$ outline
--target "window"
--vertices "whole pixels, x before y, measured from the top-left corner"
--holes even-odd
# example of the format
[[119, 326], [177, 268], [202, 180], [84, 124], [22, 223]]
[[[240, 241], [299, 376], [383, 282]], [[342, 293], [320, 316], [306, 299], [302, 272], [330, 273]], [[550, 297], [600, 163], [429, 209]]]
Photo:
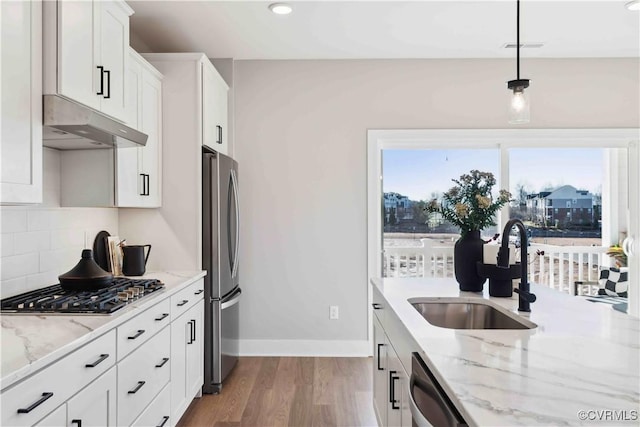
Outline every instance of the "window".
[[[384, 150], [409, 149], [416, 151], [425, 150], [496, 150], [499, 154], [499, 182], [503, 182], [513, 194], [520, 177], [542, 179], [542, 186], [525, 200], [524, 209], [537, 210], [540, 222], [545, 222], [549, 232], [563, 233], [561, 222], [572, 218], [566, 214], [573, 210], [574, 229], [581, 233], [586, 227], [592, 227], [591, 232], [600, 233], [596, 247], [606, 248], [626, 235], [638, 234], [638, 223], [634, 220], [639, 214], [637, 196], [628, 186], [628, 171], [637, 171], [639, 162], [637, 129], [503, 129], [496, 130], [369, 130], [368, 160], [369, 181], [369, 277], [379, 277], [382, 270], [382, 218], [380, 206], [380, 197], [382, 193], [382, 155]], [[568, 164], [579, 180], [564, 181], [559, 172], [564, 173]], [[574, 191], [555, 198], [551, 193], [563, 186], [572, 186]], [[509, 209], [504, 209], [500, 216], [502, 224], [515, 213], [513, 204]], [[640, 306], [640, 293], [632, 295], [636, 307]], [[590, 177], [601, 182], [592, 187]], [[638, 273], [638, 265], [632, 264], [631, 271]], [[546, 157], [541, 161], [533, 161], [541, 154]], [[580, 156], [565, 156], [572, 150]], [[600, 156], [590, 156], [596, 152]], [[583, 217], [586, 208], [588, 215]], [[633, 220], [629, 225], [628, 218]]]

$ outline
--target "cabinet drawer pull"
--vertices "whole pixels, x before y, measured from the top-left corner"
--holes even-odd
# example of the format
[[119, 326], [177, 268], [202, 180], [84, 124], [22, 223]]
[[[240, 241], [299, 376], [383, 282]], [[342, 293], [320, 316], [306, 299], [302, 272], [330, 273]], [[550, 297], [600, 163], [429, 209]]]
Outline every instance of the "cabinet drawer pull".
[[189, 300], [183, 300], [179, 303], [177, 303], [177, 306], [183, 306], [189, 302]]
[[107, 92], [104, 96], [105, 99], [109, 99], [110, 97], [110, 72], [109, 70], [105, 70], [104, 73], [106, 74], [107, 80]]
[[86, 364], [85, 367], [90, 368], [96, 367], [99, 364], [109, 357], [109, 354], [101, 354], [99, 358], [94, 362], [90, 364]]
[[163, 416], [161, 423], [156, 426], [157, 427], [163, 427], [169, 419], [169, 416]]
[[197, 320], [193, 319], [189, 322], [192, 322], [193, 325], [192, 330], [192, 343], [196, 341], [196, 321]]
[[383, 344], [377, 344], [377, 369], [381, 371], [385, 369], [384, 368], [380, 366], [380, 349], [385, 345]]
[[71, 421], [71, 424], [76, 424], [77, 426], [78, 427], [82, 427], [82, 420], [80, 419], [75, 419]]
[[103, 95], [104, 93], [104, 67], [102, 66], [97, 66], [97, 68], [100, 72], [100, 88], [99, 92], [96, 93], [96, 95]]
[[168, 317], [169, 315], [169, 313], [163, 313], [160, 317], [156, 318], [155, 317], [155, 321], [161, 321]]
[[138, 330], [135, 335], [131, 336], [128, 337], [128, 339], [132, 340], [136, 339], [140, 336], [146, 331], [144, 330]]
[[389, 401], [392, 405], [392, 409], [397, 410], [401, 408], [395, 404], [399, 401], [395, 399], [395, 381], [400, 379], [400, 377], [393, 375], [397, 373], [395, 371], [390, 371], [390, 394]]
[[163, 358], [161, 363], [160, 361], [160, 363], [155, 365], [156, 368], [160, 368], [164, 366], [169, 360], [169, 358]]
[[382, 305], [377, 303], [373, 303], [372, 305], [373, 309], [377, 310], [382, 309]]
[[143, 386], [144, 386], [146, 382], [144, 381], [138, 381], [138, 382], [135, 388], [131, 390], [128, 391], [128, 394], [134, 394], [138, 392], [142, 387]]
[[28, 407], [26, 408], [20, 408], [16, 411], [19, 413], [28, 413], [40, 405], [53, 396], [53, 392], [43, 392], [40, 399], [35, 402]]
[[219, 144], [221, 144], [223, 143], [222, 138], [222, 126], [218, 125], [216, 125], [218, 135], [217, 137], [217, 141], [215, 141]]
[[204, 292], [204, 289], [201, 289], [195, 292], [194, 291], [194, 295], [198, 295]]

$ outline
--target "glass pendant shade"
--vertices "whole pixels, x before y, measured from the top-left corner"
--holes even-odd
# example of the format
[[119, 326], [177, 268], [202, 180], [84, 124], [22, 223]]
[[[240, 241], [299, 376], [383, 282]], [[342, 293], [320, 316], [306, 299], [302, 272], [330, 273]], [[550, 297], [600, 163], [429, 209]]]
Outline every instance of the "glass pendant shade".
[[528, 123], [530, 120], [530, 105], [529, 92], [526, 90], [529, 80], [520, 80], [510, 81], [508, 85], [510, 90], [509, 94], [508, 115], [508, 122], [512, 124], [519, 124]]

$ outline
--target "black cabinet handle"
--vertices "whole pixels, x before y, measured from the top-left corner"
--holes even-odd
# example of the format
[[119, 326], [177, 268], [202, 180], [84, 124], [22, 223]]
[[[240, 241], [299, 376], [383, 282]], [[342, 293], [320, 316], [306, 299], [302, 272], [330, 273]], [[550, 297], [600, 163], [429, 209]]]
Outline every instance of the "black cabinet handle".
[[176, 305], [178, 306], [183, 306], [189, 302], [188, 300], [182, 300], [181, 302]]
[[104, 93], [104, 67], [102, 66], [97, 66], [97, 69], [100, 70], [100, 88], [99, 92], [96, 93], [96, 95], [103, 95]]
[[145, 187], [146, 185], [145, 174], [141, 174], [143, 173], [139, 174], [142, 179], [142, 190], [140, 194], [142, 196], [144, 196], [146, 192], [146, 188]]
[[144, 330], [138, 330], [136, 334], [132, 336], [129, 336], [128, 339], [132, 340], [136, 339], [140, 336], [146, 331]]
[[143, 386], [144, 386], [146, 382], [144, 381], [138, 381], [138, 382], [135, 388], [131, 390], [128, 391], [128, 394], [134, 394], [138, 392], [142, 387]]
[[163, 358], [161, 363], [160, 361], [160, 363], [155, 365], [156, 368], [160, 368], [164, 366], [169, 360], [169, 358]]
[[94, 362], [90, 364], [86, 364], [85, 367], [90, 368], [96, 367], [99, 364], [109, 357], [109, 354], [101, 354], [99, 358]]
[[28, 413], [32, 411], [34, 409], [53, 396], [53, 392], [43, 392], [40, 399], [35, 402], [28, 407], [26, 408], [21, 408], [16, 411], [19, 413]]
[[169, 313], [163, 313], [160, 317], [156, 318], [155, 317], [155, 321], [161, 321], [168, 317], [169, 315]]
[[196, 295], [198, 295], [202, 293], [203, 291], [204, 293], [204, 289], [201, 289], [197, 291], [193, 294]]
[[169, 416], [163, 416], [163, 418], [160, 424], [159, 424], [155, 427], [163, 427], [169, 419]]
[[389, 373], [389, 402], [393, 404], [394, 400], [394, 395], [395, 391], [394, 388], [394, 383], [393, 379], [397, 371], [390, 370]]
[[143, 196], [149, 196], [150, 194], [150, 175], [146, 174], [142, 174], [143, 178]]
[[[394, 375], [390, 375], [390, 402], [392, 405], [392, 409], [397, 410], [401, 407], [394, 405], [399, 401], [395, 399], [395, 381], [400, 379], [400, 377]], [[390, 371], [395, 375], [396, 371]]]
[[79, 427], [82, 427], [82, 420], [80, 419], [75, 419], [71, 421], [71, 424], [75, 424]]
[[383, 344], [377, 344], [377, 369], [381, 371], [385, 369], [384, 368], [380, 366], [380, 349], [385, 345]]
[[188, 344], [192, 344], [195, 340], [195, 320], [191, 319], [193, 320], [189, 320], [188, 325], [189, 323], [189, 341], [186, 343]]
[[373, 303], [372, 305], [373, 309], [377, 310], [382, 309], [382, 305], [377, 303]]
[[216, 143], [217, 142], [218, 144], [222, 144], [222, 127], [220, 125], [216, 125], [218, 135]]
[[107, 78], [107, 93], [108, 94], [104, 95], [105, 100], [110, 98], [110, 72], [109, 70], [105, 70], [104, 73], [106, 74]]

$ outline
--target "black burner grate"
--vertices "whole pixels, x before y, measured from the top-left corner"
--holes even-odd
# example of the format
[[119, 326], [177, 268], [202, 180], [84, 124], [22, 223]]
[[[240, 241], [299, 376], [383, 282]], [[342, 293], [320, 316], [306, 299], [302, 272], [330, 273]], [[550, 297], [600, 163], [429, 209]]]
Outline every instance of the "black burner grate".
[[115, 278], [113, 283], [108, 287], [94, 291], [66, 291], [58, 284], [0, 300], [1, 312], [6, 313], [41, 313], [110, 314], [130, 303], [163, 288], [164, 284], [160, 281], [155, 279], [139, 279]]

